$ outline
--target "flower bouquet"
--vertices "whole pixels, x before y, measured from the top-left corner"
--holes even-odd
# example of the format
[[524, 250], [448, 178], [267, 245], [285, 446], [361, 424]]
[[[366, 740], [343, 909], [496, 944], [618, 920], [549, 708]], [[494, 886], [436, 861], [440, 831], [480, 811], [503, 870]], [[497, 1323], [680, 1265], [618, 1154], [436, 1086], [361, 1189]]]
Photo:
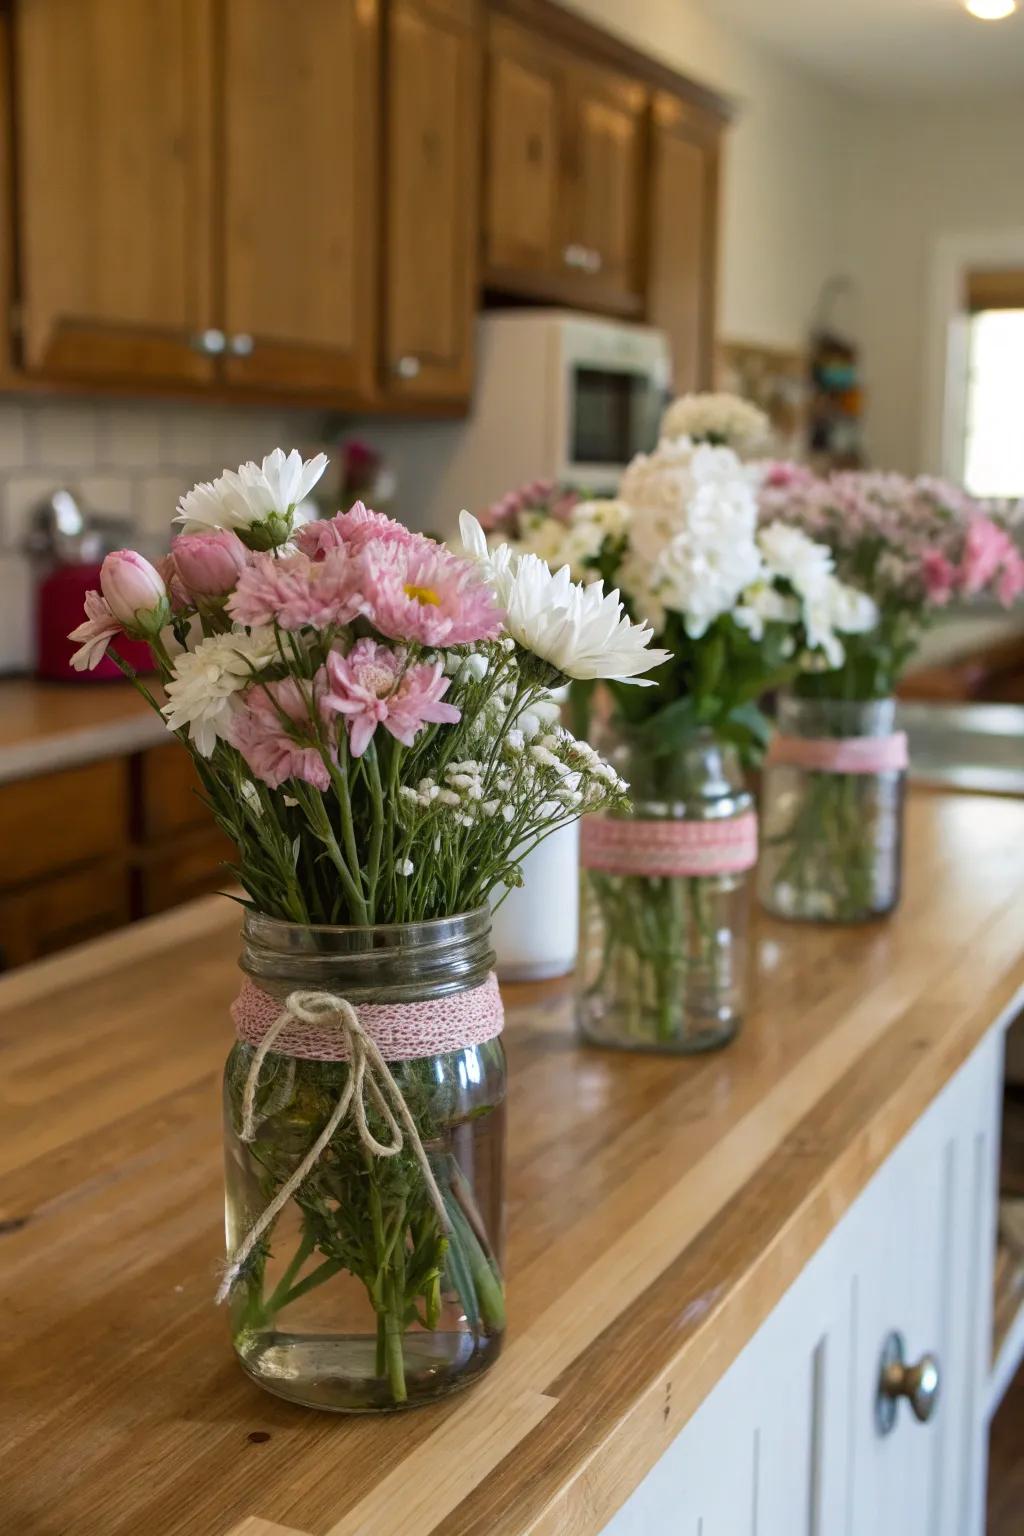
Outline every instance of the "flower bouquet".
[[[186, 494], [177, 513], [183, 530], [159, 570], [131, 551], [108, 556], [79, 631], [78, 666], [93, 666], [119, 634], [148, 640], [164, 687], [162, 700], [136, 682], [194, 758], [208, 807], [239, 850], [234, 871], [245, 892], [242, 966], [246, 979], [232, 1012], [238, 1038], [225, 1072], [228, 1264], [220, 1294], [231, 1302], [235, 1349], [248, 1372], [273, 1391], [306, 1403], [351, 1411], [423, 1402], [469, 1380], [496, 1356], [505, 1322], [501, 1272], [504, 1066], [500, 1001], [490, 968], [488, 894], [517, 882], [516, 856], [585, 811], [619, 808], [626, 785], [592, 749], [556, 725], [528, 742], [519, 722], [554, 684], [608, 675], [625, 682], [663, 658], [600, 586], [583, 590], [532, 557], [456, 555], [359, 504], [330, 520], [293, 527], [293, 509], [325, 467], [279, 451]], [[483, 536], [469, 519], [466, 532], [477, 552]]]
[[886, 913], [899, 902], [906, 738], [894, 731], [894, 690], [926, 627], [949, 602], [988, 595], [1008, 607], [1024, 589], [1024, 561], [998, 511], [935, 479], [848, 472], [821, 479], [795, 464], [763, 465], [759, 497], [762, 522], [814, 538], [829, 549], [839, 574], [871, 595], [877, 620], [847, 641], [842, 663], [798, 675], [779, 707], [779, 735], [773, 743], [765, 782], [761, 898], [779, 915], [831, 921], [854, 921]]
[[[742, 766], [758, 759], [770, 731], [758, 700], [809, 666], [841, 663], [845, 638], [875, 623], [874, 603], [836, 578], [828, 549], [782, 523], [758, 529], [756, 476], [729, 443], [750, 447], [767, 431], [762, 413], [728, 395], [678, 400], [666, 414], [666, 427], [692, 435], [664, 436], [654, 454], [638, 456], [626, 470], [615, 500], [575, 503], [545, 530], [529, 524], [526, 535], [543, 542], [554, 560], [572, 560], [583, 575], [600, 573], [618, 586], [632, 615], [649, 623], [671, 658], [657, 668], [643, 693], [607, 683], [612, 713], [605, 732], [612, 762], [632, 783], [632, 812], [614, 811], [583, 826], [584, 902], [580, 1020], [585, 1035], [600, 1042], [679, 1051], [703, 1050], [732, 1038], [742, 1013], [745, 983], [744, 929], [750, 868], [756, 860], [756, 821], [742, 777]], [[586, 705], [591, 684], [576, 684], [576, 703]]]

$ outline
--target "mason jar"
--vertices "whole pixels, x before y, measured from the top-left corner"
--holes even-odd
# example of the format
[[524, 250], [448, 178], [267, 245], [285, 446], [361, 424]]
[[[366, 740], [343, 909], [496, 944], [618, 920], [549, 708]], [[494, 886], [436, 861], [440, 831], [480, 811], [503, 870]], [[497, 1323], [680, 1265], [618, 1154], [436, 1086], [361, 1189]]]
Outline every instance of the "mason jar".
[[[383, 1411], [430, 1402], [472, 1382], [498, 1357], [505, 1325], [502, 1275], [506, 1072], [487, 909], [416, 924], [360, 927], [303, 926], [246, 913], [241, 964], [246, 980], [233, 1010], [238, 1040], [228, 1058], [224, 1080], [226, 1144], [226, 1237], [230, 1266], [226, 1276], [234, 1348], [245, 1371], [269, 1391], [308, 1406], [344, 1411]], [[347, 1035], [348, 1060], [329, 1031], [286, 1028], [258, 1063], [258, 1044], [278, 1010], [309, 1007], [309, 996], [334, 1019], [330, 1000], [345, 1000], [385, 1061]], [[355, 1089], [347, 1111], [318, 1155], [312, 1156], [348, 1088]], [[261, 1217], [274, 1205], [280, 1207], [240, 1266], [237, 1258]]]
[[756, 859], [756, 816], [735, 748], [700, 730], [670, 755], [653, 757], [641, 735], [620, 729], [603, 750], [630, 787], [631, 811], [618, 817], [586, 817], [582, 823], [581, 928], [576, 1022], [583, 1037], [596, 1045], [691, 1054], [723, 1046], [735, 1036], [745, 1011], [748, 979], [747, 937], [751, 871]]
[[882, 916], [897, 907], [901, 892], [907, 738], [895, 730], [895, 701], [890, 698], [866, 701], [808, 698], [787, 694], [780, 696], [776, 737], [769, 751], [762, 788], [762, 845], [758, 882], [759, 898], [767, 910], [781, 917], [822, 922], [851, 923]]

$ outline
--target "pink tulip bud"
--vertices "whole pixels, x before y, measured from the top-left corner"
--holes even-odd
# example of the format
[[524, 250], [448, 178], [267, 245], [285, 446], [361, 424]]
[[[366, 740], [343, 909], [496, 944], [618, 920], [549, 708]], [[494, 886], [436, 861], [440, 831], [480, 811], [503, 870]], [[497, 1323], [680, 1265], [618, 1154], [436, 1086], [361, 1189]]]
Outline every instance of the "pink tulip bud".
[[245, 547], [235, 533], [229, 530], [222, 529], [204, 533], [183, 534], [174, 541], [172, 552], [177, 573], [181, 581], [194, 598], [213, 598], [222, 597], [233, 591], [246, 564], [247, 554]]
[[128, 633], [151, 635], [168, 621], [169, 605], [165, 584], [156, 568], [136, 551], [122, 550], [107, 555], [103, 562], [100, 575], [100, 584], [103, 596], [111, 612]]

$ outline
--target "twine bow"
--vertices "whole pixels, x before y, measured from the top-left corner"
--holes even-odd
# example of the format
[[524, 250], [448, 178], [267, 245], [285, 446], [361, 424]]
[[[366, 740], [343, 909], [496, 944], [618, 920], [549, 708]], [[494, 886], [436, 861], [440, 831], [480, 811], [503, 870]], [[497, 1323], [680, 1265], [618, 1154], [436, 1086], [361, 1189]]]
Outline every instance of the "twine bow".
[[[450, 1231], [450, 1223], [441, 1194], [405, 1098], [372, 1036], [362, 1027], [355, 1009], [346, 999], [328, 992], [296, 991], [288, 995], [284, 1011], [265, 1033], [253, 1056], [244, 1087], [241, 1110], [241, 1141], [248, 1143], [254, 1139], [257, 1127], [255, 1099], [263, 1062], [284, 1028], [298, 1024], [312, 1028], [335, 1027], [347, 1051], [350, 1072], [328, 1121], [288, 1180], [282, 1185], [231, 1256], [216, 1298], [218, 1305], [226, 1299], [258, 1241], [311, 1172], [351, 1108], [360, 1141], [373, 1156], [389, 1158], [401, 1152], [407, 1136], [444, 1231]], [[391, 1135], [385, 1144], [375, 1138], [367, 1122], [367, 1096], [383, 1118]]]

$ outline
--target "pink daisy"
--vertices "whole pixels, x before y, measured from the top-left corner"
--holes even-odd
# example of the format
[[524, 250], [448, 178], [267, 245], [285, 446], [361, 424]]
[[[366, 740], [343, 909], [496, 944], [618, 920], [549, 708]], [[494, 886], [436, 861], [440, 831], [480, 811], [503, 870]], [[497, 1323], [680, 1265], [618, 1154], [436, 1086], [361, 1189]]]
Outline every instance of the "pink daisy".
[[76, 671], [93, 670], [106, 654], [110, 640], [122, 633], [121, 626], [111, 611], [106, 601], [97, 591], [87, 591], [84, 601], [86, 619], [68, 635], [69, 639], [81, 644], [71, 657], [71, 664]]
[[237, 588], [227, 601], [227, 610], [235, 620], [250, 627], [265, 626], [275, 621], [283, 630], [294, 631], [309, 625], [320, 628], [347, 624], [362, 610], [358, 566], [346, 549], [337, 546], [316, 562], [303, 552], [280, 559], [269, 553], [256, 556], [240, 576]]
[[314, 560], [321, 560], [330, 549], [345, 546], [354, 552], [359, 552], [369, 543], [378, 541], [392, 543], [409, 544], [422, 538], [393, 519], [365, 507], [362, 501], [357, 501], [347, 513], [338, 513], [333, 519], [308, 522], [296, 531], [295, 540], [300, 550]]
[[433, 542], [421, 539], [414, 544], [369, 544], [362, 554], [364, 612], [386, 637], [432, 647], [449, 646], [492, 638], [500, 634], [502, 618], [493, 593], [477, 562], [455, 556]]
[[254, 775], [271, 788], [276, 788], [289, 779], [300, 779], [325, 792], [330, 786], [330, 774], [315, 740], [314, 709], [319, 713], [322, 707], [323, 672], [310, 684], [291, 677], [256, 685], [247, 690], [227, 726], [226, 739], [240, 752]]
[[366, 637], [358, 641], [346, 657], [332, 651], [326, 662], [328, 689], [323, 695], [321, 709], [345, 715], [351, 753], [359, 758], [368, 747], [378, 723], [405, 746], [412, 746], [417, 733], [427, 722], [456, 723], [462, 717], [459, 708], [441, 701], [449, 685], [440, 662], [405, 665], [404, 654]]

